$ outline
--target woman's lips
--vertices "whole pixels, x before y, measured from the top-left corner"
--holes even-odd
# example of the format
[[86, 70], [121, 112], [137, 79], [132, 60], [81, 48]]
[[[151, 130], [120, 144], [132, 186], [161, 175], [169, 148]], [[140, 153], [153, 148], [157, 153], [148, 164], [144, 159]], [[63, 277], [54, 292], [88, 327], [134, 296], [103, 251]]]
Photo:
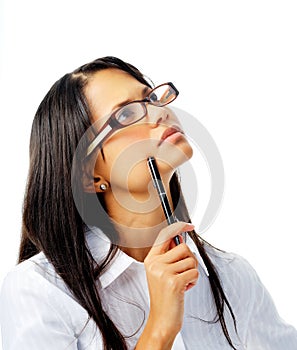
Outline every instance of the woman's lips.
[[177, 133], [184, 134], [182, 130], [177, 126], [172, 126], [168, 128], [164, 131], [158, 144], [158, 146], [162, 144], [162, 142], [168, 138], [172, 135]]

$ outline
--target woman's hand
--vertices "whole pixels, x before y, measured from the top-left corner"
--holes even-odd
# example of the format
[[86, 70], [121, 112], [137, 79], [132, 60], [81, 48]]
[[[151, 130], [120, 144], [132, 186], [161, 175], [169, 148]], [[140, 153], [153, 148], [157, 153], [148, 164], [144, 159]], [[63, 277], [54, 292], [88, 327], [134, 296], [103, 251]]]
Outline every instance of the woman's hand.
[[198, 277], [198, 261], [191, 251], [185, 243], [175, 246], [173, 241], [173, 237], [185, 231], [193, 230], [194, 226], [183, 222], [177, 222], [161, 230], [154, 245], [147, 256], [144, 261], [147, 276], [150, 298], [150, 312], [146, 326], [138, 342], [136, 349], [170, 349], [177, 334], [180, 330], [182, 326], [184, 311], [184, 293], [196, 284]]

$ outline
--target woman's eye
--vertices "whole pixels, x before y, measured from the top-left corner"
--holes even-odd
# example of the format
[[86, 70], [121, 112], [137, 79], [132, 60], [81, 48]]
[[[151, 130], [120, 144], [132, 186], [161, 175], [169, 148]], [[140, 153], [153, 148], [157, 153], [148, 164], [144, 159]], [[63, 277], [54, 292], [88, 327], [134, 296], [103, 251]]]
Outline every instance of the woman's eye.
[[158, 96], [154, 93], [151, 93], [149, 97], [152, 102], [156, 102], [158, 100]]
[[128, 124], [134, 120], [135, 118], [135, 113], [132, 108], [126, 107], [121, 110], [117, 116], [117, 119], [119, 123], [124, 124]]

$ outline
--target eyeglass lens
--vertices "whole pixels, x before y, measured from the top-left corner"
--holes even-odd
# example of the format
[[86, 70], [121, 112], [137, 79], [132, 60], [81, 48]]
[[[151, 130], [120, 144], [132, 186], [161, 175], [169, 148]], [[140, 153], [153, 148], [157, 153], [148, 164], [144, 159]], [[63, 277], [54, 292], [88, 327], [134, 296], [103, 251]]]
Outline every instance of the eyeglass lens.
[[163, 106], [169, 103], [174, 100], [176, 96], [176, 92], [170, 85], [166, 84], [164, 85], [162, 85], [154, 89], [149, 96], [151, 103], [157, 106]]
[[[146, 106], [142, 103], [136, 102], [132, 102], [122, 108], [116, 112], [115, 116], [117, 120], [121, 125], [126, 126], [134, 123], [144, 117], [146, 113]], [[156, 106], [164, 106], [168, 104], [173, 101], [176, 97], [176, 92], [169, 84], [164, 84], [152, 90], [152, 92], [148, 95], [148, 99], [150, 103]]]

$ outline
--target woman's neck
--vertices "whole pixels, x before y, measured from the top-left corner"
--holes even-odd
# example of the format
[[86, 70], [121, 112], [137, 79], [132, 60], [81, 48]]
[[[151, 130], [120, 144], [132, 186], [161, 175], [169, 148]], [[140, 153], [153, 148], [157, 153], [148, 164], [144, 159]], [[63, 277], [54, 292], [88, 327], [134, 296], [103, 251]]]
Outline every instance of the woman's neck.
[[[143, 261], [149, 251], [161, 229], [167, 226], [167, 224], [157, 192], [153, 188], [150, 192], [138, 194], [124, 193], [116, 192], [116, 194], [111, 190], [105, 194], [105, 201], [108, 213], [119, 235], [119, 246], [125, 253], [139, 261]], [[172, 201], [169, 189], [169, 182], [167, 186], [164, 184], [170, 205], [172, 206]], [[126, 200], [119, 201], [120, 197]]]

